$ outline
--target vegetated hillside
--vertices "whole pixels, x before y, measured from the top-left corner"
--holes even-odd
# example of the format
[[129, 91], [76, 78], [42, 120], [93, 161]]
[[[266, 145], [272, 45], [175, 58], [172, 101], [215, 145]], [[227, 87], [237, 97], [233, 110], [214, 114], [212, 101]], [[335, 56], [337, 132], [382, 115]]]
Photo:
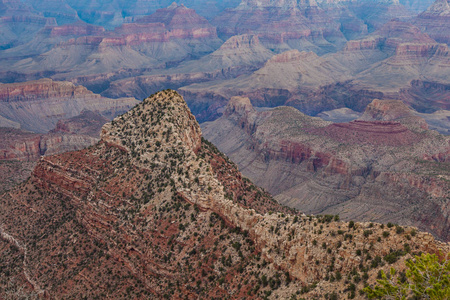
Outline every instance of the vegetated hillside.
[[300, 297], [309, 299], [337, 292], [352, 298], [368, 282], [373, 283], [379, 270], [392, 264], [399, 269], [410, 253], [449, 251], [449, 245], [435, 241], [430, 234], [417, 232], [414, 228], [366, 223], [340, 222], [337, 216], [306, 216], [280, 205], [265, 192], [243, 177], [233, 163], [202, 137], [200, 127], [182, 99], [176, 92], [168, 90], [151, 96], [128, 112], [104, 126], [101, 141], [96, 145], [80, 151], [42, 158], [28, 181], [0, 197], [0, 267], [0, 296], [16, 298], [22, 295], [40, 295], [51, 298], [159, 298], [258, 299], [269, 297], [286, 299]]
[[427, 124], [402, 102], [393, 100], [374, 100], [358, 120], [347, 123], [332, 123], [308, 116], [291, 107], [282, 107], [257, 111], [247, 98], [236, 97], [231, 99], [222, 117], [213, 122], [202, 124], [205, 136], [239, 165], [241, 171], [257, 184], [267, 189], [281, 203], [308, 213], [321, 214], [339, 214], [346, 220], [354, 219], [367, 221], [390, 222], [416, 226], [433, 234], [446, 241], [450, 240], [449, 199], [449, 168], [450, 138], [428, 129]]

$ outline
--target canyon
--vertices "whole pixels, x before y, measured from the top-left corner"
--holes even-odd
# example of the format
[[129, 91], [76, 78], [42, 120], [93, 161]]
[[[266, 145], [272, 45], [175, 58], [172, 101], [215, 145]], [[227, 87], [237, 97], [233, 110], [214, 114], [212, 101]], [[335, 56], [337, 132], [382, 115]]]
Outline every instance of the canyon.
[[[342, 278], [364, 274], [362, 281], [354, 281], [355, 288], [360, 289], [366, 283], [373, 284], [380, 269], [393, 266], [401, 269], [405, 259], [418, 252], [449, 253], [449, 246], [412, 227], [388, 226], [375, 223], [343, 222], [336, 216], [307, 216], [279, 204], [267, 193], [243, 177], [233, 163], [202, 137], [202, 131], [180, 95], [173, 91], [167, 90], [151, 96], [128, 112], [103, 126], [100, 142], [88, 149], [46, 157], [40, 160], [29, 180], [0, 196], [0, 245], [2, 274], [0, 272], [0, 296], [85, 297], [145, 298], [150, 297], [175, 299], [180, 297], [241, 298], [259, 299], [263, 297], [286, 298], [298, 296], [312, 298], [323, 297], [333, 291], [355, 297], [354, 292]], [[246, 105], [236, 109], [244, 111], [250, 108]]]
[[[345, 108], [361, 113], [374, 98], [403, 100], [420, 113], [445, 115], [448, 111], [448, 47], [445, 36], [440, 36], [439, 32], [446, 32], [448, 4], [447, 0], [420, 3], [425, 10], [420, 12], [418, 1], [247, 1], [207, 2], [213, 8], [209, 14], [200, 8], [203, 2], [189, 1], [183, 4], [164, 2], [132, 1], [126, 4], [114, 0], [108, 8], [99, 3], [91, 4], [87, 12], [80, 12], [84, 2], [59, 1], [54, 13], [48, 12], [49, 3], [40, 7], [32, 0], [23, 3], [20, 12], [41, 14], [49, 23], [32, 32], [33, 37], [12, 44], [0, 52], [0, 82], [14, 83], [47, 78], [57, 81], [68, 81], [109, 98], [132, 97], [140, 100], [157, 91], [168, 88], [180, 90], [199, 122], [210, 121], [220, 117], [228, 100], [235, 95], [249, 97], [255, 106], [270, 107], [281, 105], [292, 106], [309, 115], [316, 115], [326, 111]], [[2, 12], [7, 16], [19, 6], [8, 1], [9, 10]], [[78, 17], [71, 17], [74, 11], [78, 12]], [[426, 116], [427, 121], [436, 117]], [[446, 126], [444, 122], [439, 121], [440, 126]], [[439, 132], [447, 132], [445, 127]]]
[[292, 106], [309, 115], [315, 115], [322, 112], [346, 107], [361, 113], [373, 99], [400, 99], [422, 113], [432, 113], [436, 111], [448, 111], [448, 93], [447, 84], [449, 76], [448, 59], [448, 46], [436, 42], [414, 25], [396, 20], [387, 23], [377, 31], [362, 39], [347, 42], [343, 50], [325, 55], [319, 56], [312, 52], [293, 50], [283, 52], [272, 57], [259, 69], [250, 74], [244, 74], [236, 78], [207, 81], [192, 84], [179, 88], [196, 115], [201, 122], [212, 119], [205, 119], [199, 112], [207, 110], [209, 115], [217, 118], [230, 98], [234, 96], [249, 97], [254, 105], [260, 107], [272, 107], [282, 105]]
[[442, 260], [449, 251], [450, 109], [449, 0], [186, 0], [178, 3], [167, 0], [96, 1], [86, 0], [0, 0], [0, 243], [0, 298], [92, 299], [99, 298], [136, 299], [310, 299], [363, 298], [363, 287], [375, 284], [381, 270], [388, 271], [391, 266], [403, 273], [406, 261], [423, 252], [437, 254]]
[[291, 107], [281, 107], [259, 110], [253, 107], [248, 98], [234, 97], [228, 103], [222, 117], [212, 122], [202, 123], [202, 130], [205, 136], [236, 163], [243, 174], [272, 193], [280, 203], [313, 214], [338, 214], [345, 220], [355, 219], [373, 222], [397, 222], [404, 225], [413, 225], [431, 233], [448, 242], [449, 222], [448, 192], [450, 142], [448, 137], [429, 130], [426, 122], [399, 100], [374, 100], [357, 120], [346, 123], [331, 123], [316, 117], [310, 117]]

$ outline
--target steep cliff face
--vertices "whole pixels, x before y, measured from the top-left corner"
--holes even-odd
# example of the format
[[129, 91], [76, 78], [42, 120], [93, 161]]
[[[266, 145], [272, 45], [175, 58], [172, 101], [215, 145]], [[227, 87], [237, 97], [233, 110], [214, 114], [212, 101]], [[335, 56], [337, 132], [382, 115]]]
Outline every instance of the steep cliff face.
[[[101, 142], [89, 149], [41, 159], [28, 182], [0, 197], [0, 251], [7, 260], [2, 260], [2, 286], [13, 282], [16, 288], [0, 288], [0, 294], [22, 292], [37, 293], [45, 297], [68, 297], [163, 298], [243, 298], [259, 299], [270, 294], [279, 298], [288, 298], [308, 284], [322, 282], [307, 289], [305, 297], [318, 297], [335, 290], [346, 293], [344, 284], [322, 281], [336, 271], [346, 277], [358, 265], [372, 265], [371, 261], [403, 248], [405, 242], [414, 251], [448, 251], [448, 245], [437, 242], [428, 234], [415, 232], [413, 228], [383, 228], [379, 224], [357, 223], [352, 227], [329, 216], [317, 217], [301, 215], [281, 206], [266, 193], [242, 177], [234, 164], [202, 137], [200, 127], [180, 96], [172, 91], [165, 91], [149, 97], [142, 104], [103, 127]], [[368, 282], [373, 282], [380, 267], [376, 264], [368, 273]], [[409, 255], [405, 250], [394, 264], [397, 268]], [[356, 248], [367, 254], [363, 258], [355, 254]], [[383, 230], [389, 233], [389, 238], [379, 239]], [[368, 230], [369, 234], [362, 234], [361, 230]], [[237, 110], [245, 113], [246, 107]]]
[[[205, 136], [234, 160], [245, 175], [274, 194], [281, 203], [312, 213], [338, 213], [345, 218], [354, 218], [367, 221], [388, 221], [414, 225], [433, 233], [443, 239], [448, 241], [449, 213], [447, 205], [441, 206], [448, 194], [448, 167], [445, 158], [449, 150], [449, 138], [428, 130], [425, 121], [415, 115], [402, 102], [376, 100], [370, 104], [361, 119], [353, 122], [331, 124], [316, 118], [309, 117], [292, 108], [284, 107], [259, 112], [252, 108], [248, 99], [235, 98], [231, 100], [222, 117], [213, 122], [202, 124]], [[439, 215], [438, 222], [427, 216]]]
[[85, 109], [99, 112], [104, 116], [110, 119], [121, 113], [128, 110], [137, 103], [137, 99], [129, 98], [109, 99], [93, 93], [89, 91], [83, 86], [76, 86], [69, 82], [63, 82], [53, 81], [49, 79], [43, 79], [35, 81], [11, 84], [0, 84], [0, 114], [6, 118], [21, 124], [21, 128], [35, 132], [44, 133], [54, 128], [59, 119], [66, 119], [78, 115]]
[[257, 1], [244, 1], [235, 9], [226, 11], [213, 21], [218, 27], [219, 34], [227, 36], [249, 32], [259, 35], [264, 43], [279, 51], [288, 48], [321, 53], [332, 52], [342, 47], [346, 40], [360, 38], [368, 33], [380, 28], [384, 24], [393, 19], [408, 19], [414, 15], [397, 1]]
[[207, 20], [199, 15], [192, 9], [187, 8], [183, 5], [176, 5], [175, 3], [167, 8], [157, 10], [154, 14], [137, 19], [135, 23], [125, 24], [115, 29], [115, 33], [125, 35], [123, 39], [126, 44], [136, 44], [146, 42], [166, 42], [172, 39], [216, 39], [217, 35], [215, 27], [211, 26]]

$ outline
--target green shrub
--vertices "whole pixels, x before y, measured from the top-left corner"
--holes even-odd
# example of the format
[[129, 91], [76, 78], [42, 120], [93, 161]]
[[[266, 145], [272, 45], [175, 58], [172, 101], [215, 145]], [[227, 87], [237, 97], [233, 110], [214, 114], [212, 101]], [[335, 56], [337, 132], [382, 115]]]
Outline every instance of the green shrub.
[[428, 299], [439, 300], [450, 299], [450, 260], [447, 258], [441, 262], [436, 254], [423, 254], [420, 256], [416, 256], [414, 260], [407, 260], [406, 265], [407, 269], [405, 273], [397, 275], [397, 271], [392, 267], [388, 276], [381, 270], [381, 279], [377, 280], [378, 284], [374, 287], [366, 287], [363, 290], [370, 299], [378, 298], [379, 299], [409, 299], [414, 297], [414, 299]]

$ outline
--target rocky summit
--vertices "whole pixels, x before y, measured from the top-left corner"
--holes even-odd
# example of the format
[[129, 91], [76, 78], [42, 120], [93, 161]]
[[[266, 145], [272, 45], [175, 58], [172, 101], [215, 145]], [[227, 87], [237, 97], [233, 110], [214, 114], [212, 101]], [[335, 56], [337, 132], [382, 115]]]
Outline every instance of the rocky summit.
[[[41, 158], [29, 181], [0, 196], [0, 297], [13, 299], [37, 296], [52, 298], [181, 299], [208, 299], [317, 298], [333, 292], [355, 297], [355, 292], [374, 282], [379, 271], [393, 266], [401, 269], [405, 259], [418, 252], [447, 253], [450, 245], [438, 242], [430, 234], [419, 232], [414, 228], [370, 223], [340, 222], [338, 216], [308, 216], [282, 206], [243, 176], [229, 159], [203, 138], [200, 127], [180, 96], [171, 89], [151, 96], [125, 114], [103, 126], [101, 142], [84, 150]], [[237, 110], [244, 112], [251, 108], [239, 106]]]

